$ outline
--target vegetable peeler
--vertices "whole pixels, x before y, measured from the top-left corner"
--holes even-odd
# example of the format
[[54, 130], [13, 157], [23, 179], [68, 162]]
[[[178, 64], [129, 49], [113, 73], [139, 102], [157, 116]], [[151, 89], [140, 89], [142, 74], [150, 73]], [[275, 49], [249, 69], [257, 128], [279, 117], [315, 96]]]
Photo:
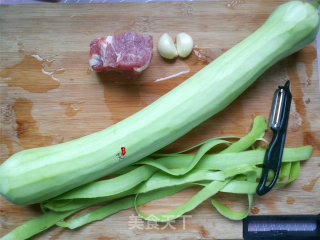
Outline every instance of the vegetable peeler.
[[[261, 178], [256, 190], [256, 193], [261, 196], [265, 194], [270, 191], [275, 184], [279, 175], [282, 157], [285, 141], [287, 128], [292, 97], [289, 87], [290, 87], [290, 81], [288, 80], [284, 86], [279, 86], [277, 90], [275, 91], [273, 99], [273, 103], [270, 115], [269, 126], [273, 132], [273, 137], [271, 142], [265, 154], [263, 167], [262, 174]], [[267, 182], [269, 170], [274, 170], [274, 176], [269, 185], [267, 185]]]

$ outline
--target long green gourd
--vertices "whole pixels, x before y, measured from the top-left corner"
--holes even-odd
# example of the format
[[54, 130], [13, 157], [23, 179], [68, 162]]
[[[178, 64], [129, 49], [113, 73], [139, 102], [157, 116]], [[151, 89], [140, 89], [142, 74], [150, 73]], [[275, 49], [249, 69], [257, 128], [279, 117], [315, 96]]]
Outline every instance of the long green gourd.
[[[174, 89], [144, 109], [124, 120], [106, 129], [78, 139], [56, 145], [26, 150], [16, 153], [0, 166], [0, 193], [7, 199], [15, 204], [24, 205], [36, 203], [52, 198], [74, 188], [110, 174], [135, 162], [167, 145], [183, 135], [199, 124], [226, 107], [257, 79], [265, 70], [279, 60], [297, 51], [310, 43], [315, 39], [319, 23], [318, 11], [314, 6], [308, 3], [297, 1], [292, 1], [278, 7], [258, 30], [197, 73]], [[117, 155], [120, 151], [121, 147], [126, 147], [126, 160], [119, 160]]]

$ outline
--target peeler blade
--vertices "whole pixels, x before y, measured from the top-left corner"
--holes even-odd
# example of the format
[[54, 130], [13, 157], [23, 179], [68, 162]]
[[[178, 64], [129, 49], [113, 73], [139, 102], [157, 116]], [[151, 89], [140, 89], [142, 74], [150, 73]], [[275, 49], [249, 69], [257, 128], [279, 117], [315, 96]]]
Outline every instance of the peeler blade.
[[275, 92], [273, 100], [272, 107], [269, 120], [269, 127], [276, 128], [278, 128], [280, 124], [279, 122], [280, 122], [281, 113], [283, 110], [283, 104], [284, 94], [285, 94], [283, 89], [277, 89]]

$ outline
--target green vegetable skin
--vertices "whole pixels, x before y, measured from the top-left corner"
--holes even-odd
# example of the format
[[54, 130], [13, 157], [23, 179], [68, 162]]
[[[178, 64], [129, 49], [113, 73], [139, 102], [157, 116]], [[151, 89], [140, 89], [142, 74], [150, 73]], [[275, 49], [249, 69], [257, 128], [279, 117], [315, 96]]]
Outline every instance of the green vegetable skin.
[[[268, 68], [279, 60], [297, 51], [313, 41], [316, 36], [319, 23], [319, 18], [317, 9], [309, 3], [294, 1], [279, 6], [258, 30], [197, 73], [174, 89], [141, 111], [118, 123], [106, 129], [78, 139], [57, 145], [26, 150], [16, 153], [0, 166], [0, 191], [3, 196], [15, 204], [24, 205], [36, 203], [49, 199], [76, 187], [100, 178], [131, 164], [156, 151], [167, 145], [183, 135], [199, 124], [226, 107], [263, 73]], [[126, 159], [119, 161], [117, 155], [122, 147], [126, 148]]]

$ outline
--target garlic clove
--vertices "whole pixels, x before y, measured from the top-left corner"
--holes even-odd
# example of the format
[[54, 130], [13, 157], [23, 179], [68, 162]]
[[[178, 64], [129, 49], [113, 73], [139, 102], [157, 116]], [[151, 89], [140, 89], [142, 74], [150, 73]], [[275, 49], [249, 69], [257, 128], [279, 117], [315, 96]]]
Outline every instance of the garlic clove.
[[177, 57], [178, 55], [178, 53], [173, 41], [173, 39], [166, 33], [164, 33], [160, 38], [158, 42], [158, 50], [160, 55], [164, 58], [169, 59], [173, 59]]
[[193, 40], [190, 35], [189, 35], [185, 33], [178, 33], [176, 37], [176, 42], [178, 55], [183, 58], [185, 58], [189, 56], [193, 49]]

